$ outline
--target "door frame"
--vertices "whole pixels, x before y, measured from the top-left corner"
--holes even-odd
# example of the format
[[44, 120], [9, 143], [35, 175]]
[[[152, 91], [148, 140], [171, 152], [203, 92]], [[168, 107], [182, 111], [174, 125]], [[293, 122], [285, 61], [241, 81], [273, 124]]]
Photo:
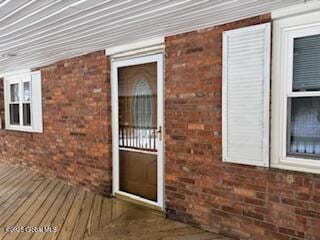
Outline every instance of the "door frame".
[[[113, 163], [112, 172], [112, 184], [113, 186], [112, 191], [113, 195], [118, 194], [136, 201], [161, 208], [162, 211], [164, 208], [164, 138], [164, 108], [163, 85], [164, 80], [163, 75], [164, 68], [163, 65], [163, 54], [161, 53], [145, 56], [132, 56], [131, 58], [127, 59], [112, 60], [111, 65], [111, 81], [112, 113], [112, 165]], [[157, 124], [158, 124], [157, 128], [162, 127], [162, 140], [156, 139], [158, 148], [157, 157], [157, 201], [155, 202], [133, 194], [120, 191], [119, 176], [120, 178], [119, 157], [119, 121], [118, 114], [119, 116], [118, 103], [118, 68], [143, 64], [151, 63], [156, 61], [157, 65]]]

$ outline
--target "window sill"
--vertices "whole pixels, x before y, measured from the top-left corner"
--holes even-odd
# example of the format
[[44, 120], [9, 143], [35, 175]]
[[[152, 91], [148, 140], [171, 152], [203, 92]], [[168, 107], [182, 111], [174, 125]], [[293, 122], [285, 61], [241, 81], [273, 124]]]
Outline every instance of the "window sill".
[[32, 127], [18, 127], [11, 126], [3, 128], [3, 130], [14, 131], [22, 132], [31, 133], [43, 133], [43, 131], [36, 130], [31, 128]]
[[272, 163], [271, 166], [273, 168], [278, 168], [278, 169], [294, 171], [301, 172], [317, 174], [320, 174], [320, 159], [318, 160], [313, 160], [305, 158], [297, 158], [290, 157], [283, 159], [279, 159], [279, 161], [277, 162]]

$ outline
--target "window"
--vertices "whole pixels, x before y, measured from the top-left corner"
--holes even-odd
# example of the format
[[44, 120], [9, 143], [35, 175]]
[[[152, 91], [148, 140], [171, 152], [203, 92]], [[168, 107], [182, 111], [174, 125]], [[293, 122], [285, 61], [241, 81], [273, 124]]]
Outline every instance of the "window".
[[320, 34], [315, 35], [293, 38], [293, 66], [292, 89], [288, 95], [288, 118], [287, 129], [288, 133], [287, 142], [287, 156], [299, 156], [319, 158], [320, 154], [320, 94], [316, 94], [320, 89]]
[[[10, 111], [9, 117], [10, 125], [19, 126], [22, 121], [22, 126], [31, 126], [31, 110], [30, 105], [31, 107], [30, 85], [30, 80], [25, 80], [27, 81], [14, 81], [11, 83], [9, 83], [10, 88], [9, 97], [10, 100], [9, 105], [9, 113]], [[21, 97], [21, 93], [22, 91], [22, 95]]]
[[310, 172], [320, 173], [320, 20], [319, 16], [309, 14], [278, 20], [274, 22], [274, 59], [273, 63], [275, 70], [273, 80], [272, 105], [272, 166], [285, 169]]
[[42, 132], [42, 116], [41, 93], [41, 77], [40, 72], [35, 72], [31, 73], [28, 71], [24, 71], [5, 76], [5, 98], [6, 104], [5, 108], [6, 122], [6, 129], [13, 130], [35, 132]]
[[10, 124], [13, 125], [20, 125], [20, 113], [19, 92], [19, 84], [17, 83], [12, 83], [14, 84], [10, 84], [10, 101], [9, 105], [10, 117]]

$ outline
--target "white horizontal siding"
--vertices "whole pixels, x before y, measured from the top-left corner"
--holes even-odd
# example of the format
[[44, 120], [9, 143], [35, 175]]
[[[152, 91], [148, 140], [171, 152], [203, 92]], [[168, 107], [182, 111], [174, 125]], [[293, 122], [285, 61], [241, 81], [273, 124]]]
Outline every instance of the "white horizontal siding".
[[[271, 1], [259, 0], [219, 0], [215, 1], [201, 0], [160, 0], [156, 1], [146, 0], [121, 0], [117, 1], [103, 0], [89, 0], [85, 1], [73, 0], [56, 1], [52, 0], [22, 0], [16, 1], [12, 0], [0, 7], [0, 73], [7, 72], [18, 69], [38, 67], [63, 59], [102, 49], [124, 45], [154, 38], [168, 36], [234, 21], [270, 12], [276, 9], [303, 3], [303, 0], [275, 0]], [[5, 57], [10, 53], [17, 53], [18, 57]], [[234, 42], [232, 47], [238, 48], [237, 42]]]

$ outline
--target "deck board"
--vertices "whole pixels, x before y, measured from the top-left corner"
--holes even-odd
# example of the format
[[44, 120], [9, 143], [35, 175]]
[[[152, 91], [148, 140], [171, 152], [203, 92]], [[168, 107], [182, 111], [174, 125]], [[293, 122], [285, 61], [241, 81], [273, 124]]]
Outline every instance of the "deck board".
[[8, 176], [14, 172], [16, 170], [12, 168], [10, 168], [7, 166], [5, 167], [3, 168], [5, 169], [1, 169], [0, 174], [1, 174], [0, 177], [0, 185], [4, 180], [4, 179], [8, 178], [6, 177]]
[[[12, 171], [16, 171], [18, 169], [11, 167], [13, 166], [11, 166], [7, 164], [1, 164], [0, 162], [1, 168], [0, 166], [0, 171], [1, 175], [3, 173], [8, 173]], [[1, 176], [0, 178], [1, 180]]]
[[[195, 228], [182, 223], [172, 221], [164, 218], [162, 214], [157, 213], [149, 209], [143, 209], [135, 205], [119, 200], [104, 197], [88, 192], [83, 189], [70, 186], [62, 181], [45, 177], [40, 174], [15, 166], [11, 166], [7, 164], [0, 163], [0, 240], [102, 240], [106, 239], [111, 240], [154, 240], [158, 239], [167, 240], [226, 240], [227, 238]], [[57, 228], [57, 232], [45, 233], [41, 232], [33, 233], [5, 232], [3, 228], [15, 226], [34, 227], [48, 227]]]
[[[40, 226], [51, 226], [53, 221], [57, 214], [59, 209], [63, 206], [65, 200], [67, 200], [66, 198], [70, 191], [70, 187], [65, 185], [64, 185], [62, 190], [59, 194], [55, 200], [55, 201], [51, 207], [48, 211], [46, 215], [43, 219], [39, 225]], [[43, 239], [45, 236], [45, 234], [39, 234], [33, 234], [32, 238], [29, 239], [33, 240], [43, 240]]]
[[[7, 171], [9, 172], [5, 172], [1, 177], [0, 182], [0, 186], [4, 187], [8, 184], [7, 183], [11, 182], [9, 181], [18, 177], [16, 174], [18, 174], [14, 171]], [[20, 173], [21, 175], [21, 172]]]
[[[40, 184], [39, 188], [33, 189], [33, 192], [25, 193], [27, 194], [18, 199], [21, 201], [16, 202], [16, 206], [17, 208], [13, 211], [9, 211], [15, 207], [11, 206], [10, 206], [8, 210], [4, 214], [5, 216], [0, 215], [1, 216], [0, 221], [0, 225], [1, 227], [5, 225], [7, 226], [11, 226], [15, 223], [15, 219], [17, 220], [24, 215], [25, 212], [32, 203], [35, 198], [36, 197], [39, 190], [41, 191], [47, 186], [50, 181], [46, 180]], [[0, 237], [2, 237], [2, 232], [0, 232]], [[6, 215], [8, 219], [5, 218]], [[19, 202], [20, 203], [22, 204], [20, 206]]]
[[[45, 216], [54, 202], [58, 196], [64, 185], [61, 182], [57, 184], [53, 190], [48, 196], [38, 209], [38, 210], [32, 219], [23, 225], [25, 225], [37, 227], [39, 226], [42, 220]], [[33, 233], [26, 233], [20, 234], [22, 233], [18, 234], [17, 238], [11, 240], [17, 240], [15, 239], [24, 240], [28, 240], [32, 238]]]
[[[15, 215], [19, 215], [19, 213], [17, 213], [17, 210], [33, 193], [41, 184], [41, 182], [33, 182], [31, 181], [27, 184], [23, 186], [27, 187], [25, 189], [21, 189], [14, 193], [10, 198], [6, 204], [6, 208], [0, 209], [0, 227], [4, 227], [5, 222], [10, 216]], [[5, 226], [10, 226], [8, 225], [7, 225]]]
[[60, 240], [71, 239], [75, 225], [77, 222], [81, 209], [82, 203], [84, 199], [85, 195], [85, 191], [81, 190], [79, 194], [76, 197], [74, 201], [70, 211], [62, 226], [62, 227], [58, 236], [58, 240]]
[[100, 224], [99, 228], [101, 228], [107, 225], [112, 219], [112, 201], [110, 199], [104, 198], [106, 199], [103, 199], [101, 210]]
[[18, 176], [16, 180], [15, 180], [10, 183], [7, 184], [7, 186], [0, 187], [0, 207], [7, 202], [6, 207], [8, 207], [8, 198], [9, 200], [11, 196], [17, 192], [22, 188], [23, 190], [24, 185], [28, 183], [32, 177], [32, 176], [25, 174], [19, 178]]
[[[103, 200], [103, 197], [96, 195], [94, 199], [93, 207], [91, 213], [90, 221], [88, 223], [88, 233], [85, 235], [88, 236], [93, 232], [97, 231], [100, 227], [101, 216]], [[108, 217], [109, 213], [111, 215], [111, 214], [110, 207], [105, 214], [103, 215]], [[111, 220], [111, 216], [110, 217]]]
[[[21, 225], [17, 224], [29, 217], [30, 212], [29, 209], [38, 198], [43, 191], [45, 191], [46, 193], [47, 185], [49, 185], [51, 183], [48, 179], [43, 182], [45, 183], [41, 185], [41, 187], [36, 190], [35, 193], [32, 194], [17, 211], [12, 214], [9, 218], [3, 225], [8, 226], [27, 226], [25, 225]], [[7, 232], [0, 232], [0, 239], [6, 239]], [[15, 233], [11, 233], [13, 234], [7, 234], [11, 236], [16, 234]], [[18, 220], [23, 219], [20, 221]]]
[[88, 229], [87, 226], [90, 215], [91, 210], [92, 208], [94, 197], [94, 195], [90, 193], [86, 193], [86, 194], [85, 198], [81, 207], [80, 214], [71, 239], [75, 240], [82, 239], [84, 238], [85, 234]]
[[44, 238], [46, 240], [56, 240], [67, 217], [69, 213], [76, 196], [79, 192], [78, 189], [72, 189], [68, 194], [62, 206], [58, 211], [56, 216], [52, 222], [51, 226], [54, 227], [55, 227], [59, 230], [58, 231], [54, 233], [46, 234]]

